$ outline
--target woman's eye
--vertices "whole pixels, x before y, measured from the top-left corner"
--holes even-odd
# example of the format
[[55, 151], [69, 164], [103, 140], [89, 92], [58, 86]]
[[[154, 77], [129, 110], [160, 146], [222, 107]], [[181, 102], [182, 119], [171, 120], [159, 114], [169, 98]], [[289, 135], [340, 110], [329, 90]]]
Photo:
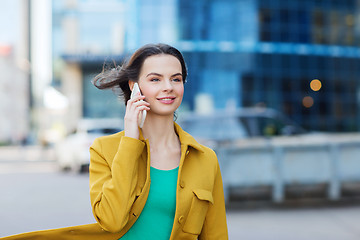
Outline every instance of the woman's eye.
[[173, 79], [173, 81], [178, 82], [182, 82], [182, 79], [178, 78], [174, 78], [176, 79]]
[[153, 78], [149, 81], [155, 82], [160, 81], [158, 78]]

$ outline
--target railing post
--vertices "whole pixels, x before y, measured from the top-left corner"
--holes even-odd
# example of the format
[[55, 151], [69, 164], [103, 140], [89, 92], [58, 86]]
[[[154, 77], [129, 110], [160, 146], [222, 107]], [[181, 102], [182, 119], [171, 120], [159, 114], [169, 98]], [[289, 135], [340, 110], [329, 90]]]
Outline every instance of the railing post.
[[274, 174], [274, 178], [272, 194], [272, 198], [274, 202], [279, 203], [283, 202], [284, 198], [284, 186], [283, 173], [284, 151], [283, 147], [278, 146], [273, 148], [273, 158]]
[[340, 148], [339, 144], [330, 144], [329, 149], [330, 147], [329, 156], [331, 169], [329, 170], [331, 171], [330, 176], [330, 181], [328, 191], [328, 198], [331, 200], [339, 200], [341, 195], [340, 190], [341, 190], [340, 183], [340, 173], [339, 169], [340, 165]]

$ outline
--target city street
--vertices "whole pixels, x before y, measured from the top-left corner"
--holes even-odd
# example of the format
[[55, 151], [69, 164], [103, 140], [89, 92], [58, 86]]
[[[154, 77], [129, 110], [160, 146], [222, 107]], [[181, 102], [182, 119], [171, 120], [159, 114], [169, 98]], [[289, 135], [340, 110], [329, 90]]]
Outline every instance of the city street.
[[[0, 202], [0, 227], [0, 237], [23, 232], [91, 223], [95, 221], [91, 212], [88, 190], [88, 174], [65, 173], [59, 172], [54, 162], [48, 161], [33, 161], [17, 159], [6, 161], [1, 153], [0, 162], [0, 187], [1, 191]], [[228, 224], [230, 239], [263, 240], [286, 240], [290, 239], [295, 240], [307, 239], [322, 240], [351, 240], [360, 239], [360, 226], [358, 222], [360, 215], [360, 206], [354, 206], [307, 208], [274, 208], [268, 207], [264, 208], [248, 209], [241, 207], [228, 209]], [[40, 154], [32, 153], [36, 156], [48, 156]]]
[[[214, 230], [206, 238], [214, 239], [225, 214], [223, 203], [221, 218], [217, 212], [219, 202], [213, 186], [217, 189], [223, 184], [229, 240], [360, 240], [360, 4], [360, 0], [234, 0], [130, 1], [112, 0], [98, 1], [0, 0], [0, 236], [0, 240], [7, 236], [36, 231], [96, 223], [95, 217], [108, 230], [107, 221], [93, 216], [89, 191], [89, 148], [95, 140], [94, 150], [99, 159], [119, 158], [114, 163], [131, 175], [133, 171], [120, 166], [130, 163], [120, 155], [151, 154], [152, 163], [160, 168], [174, 166], [180, 154], [185, 163], [178, 177], [177, 210], [173, 225], [180, 224], [181, 231], [200, 232], [197, 221], [207, 213], [203, 236], [208, 228]], [[119, 196], [128, 194], [117, 182], [114, 187], [110, 184], [100, 184], [120, 191], [114, 204], [110, 194], [102, 197], [112, 206], [124, 205]], [[121, 173], [119, 179], [136, 187], [136, 193], [146, 186]], [[114, 226], [123, 216], [100, 208], [110, 219], [114, 213]], [[140, 148], [140, 141], [128, 138], [140, 135], [147, 140], [146, 147]], [[128, 139], [109, 135], [124, 130]], [[198, 146], [191, 138], [210, 148], [213, 152]], [[114, 180], [118, 170], [111, 168], [111, 174]], [[140, 216], [136, 208], [129, 217]], [[167, 193], [160, 193], [167, 200], [171, 200]], [[173, 120], [182, 128], [172, 127]], [[156, 185], [152, 174], [152, 191]], [[163, 202], [157, 201], [158, 206], [165, 208]], [[142, 93], [132, 98], [137, 89]], [[94, 139], [107, 135], [102, 141]]]

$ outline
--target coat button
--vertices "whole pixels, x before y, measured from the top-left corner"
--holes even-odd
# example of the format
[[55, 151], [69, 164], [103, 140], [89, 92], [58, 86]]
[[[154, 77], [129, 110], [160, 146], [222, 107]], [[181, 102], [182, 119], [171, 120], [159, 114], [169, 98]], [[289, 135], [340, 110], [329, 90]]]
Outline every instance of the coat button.
[[180, 187], [183, 188], [185, 187], [185, 183], [182, 179], [180, 182]]
[[184, 216], [180, 216], [178, 220], [179, 223], [182, 224], [184, 219]]

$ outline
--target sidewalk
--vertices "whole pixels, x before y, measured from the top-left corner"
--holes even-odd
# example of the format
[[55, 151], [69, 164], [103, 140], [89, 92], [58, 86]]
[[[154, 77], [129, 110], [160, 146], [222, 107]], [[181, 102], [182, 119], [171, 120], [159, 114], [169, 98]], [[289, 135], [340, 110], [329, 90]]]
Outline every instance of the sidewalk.
[[229, 239], [234, 240], [240, 239], [249, 240], [339, 240], [356, 240], [360, 239], [360, 227], [359, 223], [360, 211], [360, 206], [348, 206], [346, 207], [330, 207], [290, 209], [262, 209], [256, 210], [228, 211], [227, 216], [229, 232]]
[[55, 160], [53, 147], [46, 148], [39, 145], [29, 145], [25, 146], [1, 146], [0, 149], [0, 162], [26, 162], [31, 161], [29, 162], [40, 161], [46, 161], [46, 162]]

